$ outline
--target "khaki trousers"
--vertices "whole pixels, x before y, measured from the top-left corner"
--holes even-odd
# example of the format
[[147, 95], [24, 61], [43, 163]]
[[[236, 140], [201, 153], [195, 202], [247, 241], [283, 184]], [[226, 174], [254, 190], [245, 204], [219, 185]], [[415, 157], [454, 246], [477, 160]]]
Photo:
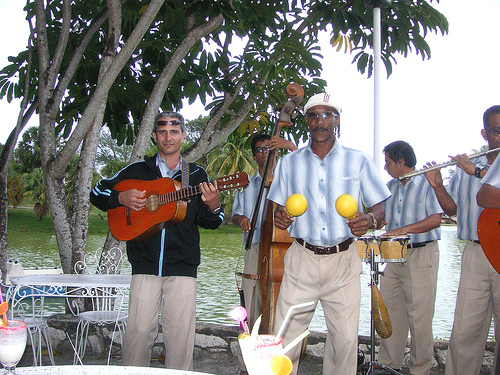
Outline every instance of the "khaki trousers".
[[408, 250], [406, 263], [388, 263], [384, 270], [384, 274], [380, 279], [380, 291], [389, 314], [393, 330], [392, 336], [387, 339], [382, 339], [379, 352], [379, 362], [392, 368], [400, 369], [402, 365], [409, 331], [411, 335], [409, 370], [412, 375], [428, 375], [432, 366], [432, 360], [434, 353], [434, 341], [432, 327], [432, 323], [435, 307], [439, 261], [439, 250], [437, 240], [422, 247]]
[[[294, 311], [284, 329], [283, 344], [285, 346], [307, 329], [313, 317], [317, 302], [321, 301], [324, 312], [327, 329], [327, 334], [323, 367], [323, 375], [355, 375], [357, 367], [358, 329], [360, 306], [360, 274], [362, 270], [362, 265], [358, 256], [355, 243], [351, 244], [348, 250], [340, 253], [328, 255], [317, 255], [294, 241], [286, 253], [284, 261], [284, 274], [277, 303], [276, 322], [274, 329], [274, 335], [278, 332], [290, 307], [294, 305], [313, 301], [315, 305]], [[298, 345], [287, 354], [293, 362], [293, 375], [297, 374], [301, 345]]]
[[[257, 280], [242, 277], [242, 286], [245, 302], [245, 306], [248, 315], [247, 320], [250, 330], [251, 330], [255, 321], [261, 313], [261, 298]], [[259, 260], [259, 243], [252, 243], [250, 249], [245, 252], [244, 261], [244, 273], [257, 276]]]
[[[500, 341], [500, 275], [491, 265], [487, 259], [480, 245], [468, 240], [462, 254], [461, 274], [457, 297], [454, 321], [448, 349], [445, 375], [472, 375], [479, 374], [483, 359], [487, 338], [491, 323], [492, 313], [495, 318], [495, 339], [497, 346]], [[498, 352], [496, 349], [493, 368], [496, 368]]]
[[158, 334], [158, 318], [161, 311], [162, 330], [166, 353], [165, 355], [166, 367], [171, 369], [188, 370], [193, 370], [193, 359], [196, 318], [195, 314], [196, 296], [196, 279], [191, 277], [172, 276], [162, 277], [151, 275], [133, 275], [130, 288], [129, 313], [123, 343], [123, 365], [128, 365], [149, 367], [151, 358], [151, 349]]

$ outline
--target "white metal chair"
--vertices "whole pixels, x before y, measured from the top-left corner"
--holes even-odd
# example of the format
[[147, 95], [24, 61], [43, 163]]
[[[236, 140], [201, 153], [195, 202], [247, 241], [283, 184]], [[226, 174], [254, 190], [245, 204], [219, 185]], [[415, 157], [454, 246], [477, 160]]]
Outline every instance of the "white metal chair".
[[27, 325], [29, 336], [31, 343], [33, 355], [33, 366], [42, 366], [42, 337], [45, 342], [47, 349], [49, 358], [51, 365], [55, 366], [52, 347], [48, 330], [48, 321], [47, 317], [43, 316], [44, 306], [44, 297], [36, 295], [31, 289], [25, 289], [18, 292], [22, 295], [17, 298], [19, 302], [13, 307], [12, 316], [17, 319], [24, 321]]
[[[121, 310], [124, 300], [125, 294], [121, 292], [117, 293], [116, 288], [101, 288], [89, 291], [91, 298], [91, 310], [77, 313], [79, 321], [77, 327], [75, 344], [76, 352], [74, 358], [74, 365], [79, 360], [83, 359], [86, 349], [88, 333], [90, 324], [95, 324], [101, 326], [109, 324], [114, 324], [115, 330], [118, 330], [120, 337], [120, 344], [124, 331], [128, 314]], [[76, 274], [91, 273], [88, 268], [95, 264], [95, 273], [100, 274], [112, 274], [119, 273], [123, 260], [123, 254], [119, 248], [113, 248], [107, 251], [103, 249], [102, 254], [86, 254], [85, 259], [74, 264], [74, 269]]]
[[[25, 322], [27, 326], [32, 348], [33, 356], [33, 366], [42, 366], [42, 337], [45, 342], [47, 349], [50, 363], [53, 367], [55, 365], [54, 360], [52, 347], [48, 330], [48, 318], [43, 315], [44, 307], [44, 297], [37, 294], [34, 290], [28, 289], [21, 289], [18, 293], [16, 306], [9, 306], [11, 318], [18, 319]], [[2, 285], [7, 290], [11, 290], [8, 285]], [[5, 300], [10, 300], [10, 296], [6, 295]]]

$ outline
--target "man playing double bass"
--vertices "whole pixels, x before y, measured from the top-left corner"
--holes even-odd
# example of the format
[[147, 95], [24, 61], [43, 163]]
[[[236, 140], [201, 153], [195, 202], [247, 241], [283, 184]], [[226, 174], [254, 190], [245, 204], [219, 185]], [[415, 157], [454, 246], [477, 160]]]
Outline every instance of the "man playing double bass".
[[[292, 151], [298, 149], [292, 142], [276, 136], [272, 137], [269, 134], [259, 133], [252, 136], [251, 147], [253, 158], [257, 163], [258, 167], [258, 171], [249, 179], [249, 184], [244, 189], [237, 192], [235, 198], [233, 206], [232, 219], [232, 223], [242, 228], [243, 235], [243, 242], [245, 245], [251, 226], [251, 221], [262, 180], [263, 170], [270, 150], [278, 148], [283, 148]], [[247, 320], [250, 327], [252, 327], [256, 319], [260, 314], [260, 293], [256, 277], [258, 269], [259, 245], [261, 235], [260, 230], [263, 212], [265, 205], [261, 202], [254, 232], [250, 248], [245, 252], [242, 285], [245, 306], [248, 314]], [[263, 194], [263, 201], [267, 197]]]
[[[360, 305], [360, 275], [362, 266], [352, 237], [364, 235], [369, 228], [379, 227], [383, 220], [383, 208], [381, 202], [389, 197], [390, 193], [380, 176], [372, 159], [363, 152], [344, 147], [337, 140], [340, 123], [340, 107], [333, 103], [329, 95], [323, 93], [312, 96], [304, 107], [306, 121], [310, 132], [310, 140], [307, 146], [285, 156], [279, 160], [268, 198], [278, 204], [275, 214], [275, 223], [278, 228], [287, 229], [295, 240], [286, 252], [284, 263], [284, 274], [278, 299], [274, 330], [277, 334], [290, 306], [313, 301], [314, 306], [295, 311], [283, 331], [283, 342], [285, 346], [306, 330], [312, 318], [318, 301], [321, 301], [328, 330], [325, 351], [323, 370], [324, 375], [342, 374], [355, 375], [357, 367], [358, 328]], [[359, 209], [367, 206], [368, 213], [357, 212], [355, 218], [347, 221], [335, 211], [335, 201], [341, 194], [350, 194], [357, 200]], [[285, 204], [288, 197], [296, 193], [304, 195], [308, 202], [308, 208], [302, 216], [293, 218], [286, 214]], [[288, 355], [294, 363], [293, 374], [297, 374], [300, 345], [290, 351]]]
[[91, 193], [91, 202], [100, 209], [105, 211], [121, 206], [137, 211], [143, 209], [146, 204], [145, 192], [137, 189], [118, 191], [113, 188], [121, 181], [130, 179], [151, 180], [167, 177], [177, 180], [183, 185], [194, 186], [199, 185], [202, 195], [195, 195], [188, 201], [184, 220], [166, 228], [146, 240], [127, 242], [127, 255], [132, 267], [132, 279], [130, 289], [129, 312], [125, 334], [123, 340], [123, 365], [150, 366], [151, 350], [158, 333], [158, 317], [161, 312], [162, 327], [166, 353], [166, 368], [189, 370], [193, 370], [193, 361], [196, 317], [196, 284], [197, 268], [200, 263], [200, 238], [198, 226], [209, 229], [217, 229], [224, 219], [218, 191], [209, 181], [205, 170], [196, 164], [183, 161], [179, 151], [185, 136], [184, 117], [177, 112], [162, 112], [156, 116], [152, 135], [158, 147], [158, 153], [152, 157], [145, 156], [143, 161], [130, 164], [112, 178], [99, 181]]

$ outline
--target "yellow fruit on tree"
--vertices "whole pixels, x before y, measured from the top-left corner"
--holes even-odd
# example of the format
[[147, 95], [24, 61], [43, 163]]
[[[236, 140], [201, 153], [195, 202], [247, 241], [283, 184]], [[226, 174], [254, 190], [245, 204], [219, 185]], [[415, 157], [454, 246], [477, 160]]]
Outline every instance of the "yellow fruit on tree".
[[271, 358], [271, 360], [270, 364], [272, 372], [276, 375], [288, 375], [292, 372], [293, 366], [293, 364], [289, 357], [285, 355], [276, 355]]
[[286, 211], [288, 215], [293, 217], [297, 216], [301, 216], [306, 211], [307, 207], [307, 201], [305, 197], [301, 194], [292, 194], [287, 200], [285, 205]]
[[354, 218], [358, 208], [357, 202], [356, 202], [355, 198], [348, 194], [341, 194], [337, 199], [335, 205], [336, 210], [339, 215], [345, 218], [350, 219]]

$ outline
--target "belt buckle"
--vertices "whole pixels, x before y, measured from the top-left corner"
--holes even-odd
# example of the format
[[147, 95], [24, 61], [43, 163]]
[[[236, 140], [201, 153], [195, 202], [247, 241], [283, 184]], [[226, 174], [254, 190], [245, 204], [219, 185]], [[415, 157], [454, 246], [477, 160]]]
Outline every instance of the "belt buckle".
[[315, 246], [315, 250], [314, 253], [318, 255], [328, 255], [333, 254], [337, 252], [337, 245], [333, 245], [335, 246], [328, 247], [324, 246], [326, 247]]

